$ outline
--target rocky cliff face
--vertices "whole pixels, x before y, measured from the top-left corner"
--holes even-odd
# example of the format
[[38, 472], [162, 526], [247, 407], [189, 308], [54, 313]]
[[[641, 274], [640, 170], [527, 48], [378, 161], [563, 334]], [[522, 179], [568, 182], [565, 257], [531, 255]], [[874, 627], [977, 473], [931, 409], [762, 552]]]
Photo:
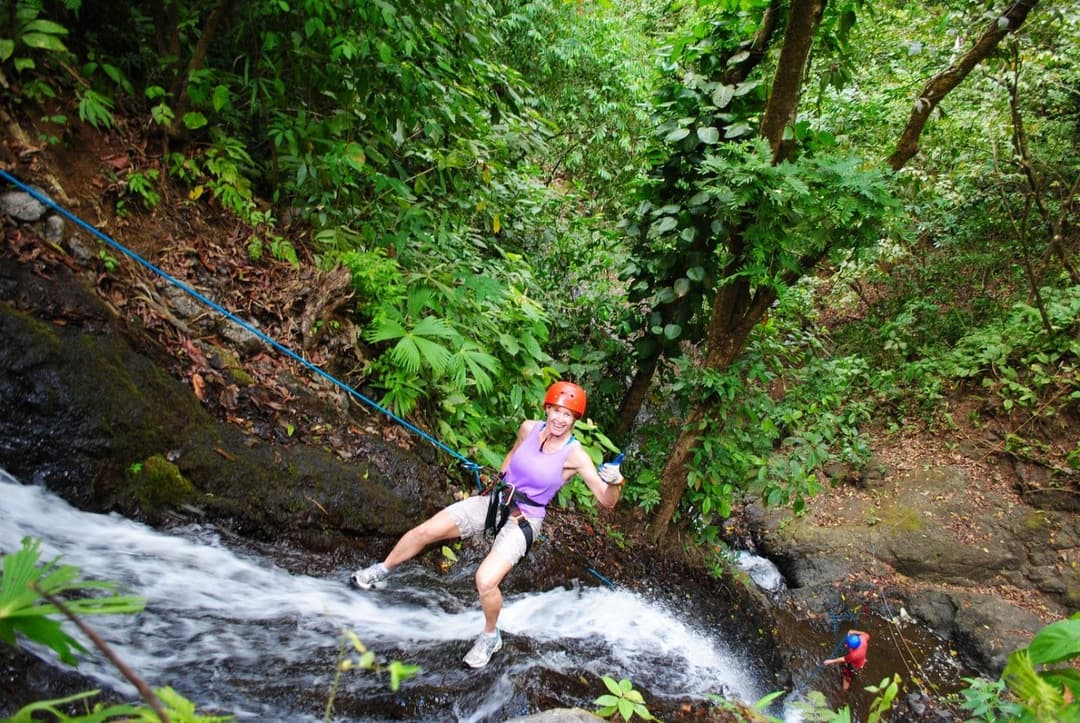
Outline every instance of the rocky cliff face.
[[855, 486], [841, 486], [825, 494], [804, 517], [752, 505], [747, 512], [749, 528], [761, 551], [774, 560], [785, 574], [795, 598], [810, 609], [820, 609], [838, 585], [870, 592], [888, 590], [903, 602], [904, 610], [956, 645], [974, 668], [993, 674], [1000, 673], [1009, 652], [1027, 645], [1034, 633], [1047, 622], [1067, 615], [1080, 604], [1080, 521], [1071, 513], [1035, 508], [1025, 502], [992, 464], [959, 462], [937, 466], [881, 465], [877, 474]]
[[44, 250], [26, 264], [9, 252], [0, 258], [0, 404], [0, 464], [16, 476], [43, 484], [83, 509], [120, 511], [156, 523], [168, 515], [190, 515], [226, 521], [240, 533], [262, 539], [296, 536], [328, 545], [330, 537], [348, 540], [400, 534], [429, 510], [422, 500], [438, 505], [439, 495], [420, 495], [419, 490], [446, 490], [445, 476], [409, 451], [373, 435], [356, 434], [350, 441], [350, 458], [307, 445], [269, 444], [240, 426], [223, 423], [207, 413], [190, 388], [165, 373], [151, 355], [162, 352], [110, 309], [69, 267]]

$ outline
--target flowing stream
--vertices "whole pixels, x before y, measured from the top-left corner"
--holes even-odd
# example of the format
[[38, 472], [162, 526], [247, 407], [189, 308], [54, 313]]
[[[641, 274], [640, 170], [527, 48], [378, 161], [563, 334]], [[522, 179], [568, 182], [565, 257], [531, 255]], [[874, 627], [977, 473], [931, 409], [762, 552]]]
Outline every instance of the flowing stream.
[[[439, 577], [419, 565], [403, 566], [385, 590], [359, 592], [344, 585], [349, 569], [318, 577], [289, 572], [264, 555], [230, 544], [211, 528], [193, 525], [161, 532], [119, 516], [81, 512], [39, 486], [23, 485], [0, 469], [0, 551], [15, 551], [25, 535], [41, 539], [44, 558], [80, 567], [86, 579], [116, 580], [147, 600], [146, 610], [135, 616], [96, 616], [87, 620], [151, 687], [171, 686], [203, 708], [230, 712], [245, 720], [320, 720], [328, 697], [344, 628], [383, 658], [422, 666], [423, 671], [392, 694], [386, 677], [355, 671], [343, 676], [335, 701], [339, 719], [474, 721], [500, 720], [530, 712], [526, 692], [549, 672], [578, 671], [629, 679], [650, 696], [697, 697], [712, 693], [751, 702], [768, 692], [748, 657], [664, 605], [627, 591], [599, 587], [508, 595], [500, 621], [505, 646], [482, 672], [465, 669], [460, 661], [482, 624], [469, 569]], [[94, 650], [80, 661], [80, 671], [134, 699], [135, 689]], [[602, 691], [591, 687], [581, 693], [584, 708]], [[35, 650], [42, 657], [54, 657], [50, 651]], [[84, 637], [72, 627], [69, 631], [82, 642]]]

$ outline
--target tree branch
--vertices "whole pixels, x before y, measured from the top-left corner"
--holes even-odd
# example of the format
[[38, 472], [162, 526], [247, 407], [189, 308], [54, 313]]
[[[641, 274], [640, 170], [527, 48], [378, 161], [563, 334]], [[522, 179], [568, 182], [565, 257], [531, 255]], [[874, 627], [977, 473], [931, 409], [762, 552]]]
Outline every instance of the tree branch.
[[913, 107], [907, 124], [893, 153], [887, 161], [894, 171], [901, 169], [918, 151], [918, 141], [932, 112], [946, 95], [965, 79], [970, 72], [995, 49], [1002, 39], [1019, 28], [1026, 19], [1030, 11], [1038, 4], [1038, 0], [1018, 0], [1002, 15], [993, 21], [971, 49], [955, 63], [931, 79], [923, 89]]
[[783, 159], [781, 151], [784, 128], [794, 121], [808, 64], [815, 33], [823, 15], [825, 0], [793, 0], [775, 75], [760, 127], [760, 135], [768, 141], [773, 151], [773, 162], [778, 163]]
[[753, 39], [745, 49], [749, 52], [749, 57], [745, 60], [732, 66], [724, 73], [722, 82], [727, 85], [736, 85], [746, 79], [749, 75], [764, 59], [773, 37], [781, 14], [783, 3], [779, 0], [774, 0], [764, 12], [761, 23]]
[[109, 660], [136, 688], [142, 697], [158, 716], [162, 723], [169, 723], [170, 720], [159, 700], [145, 681], [126, 665], [97, 633], [72, 612], [59, 598], [45, 591], [34, 582], [29, 582], [30, 586], [53, 605], [75, 624]]

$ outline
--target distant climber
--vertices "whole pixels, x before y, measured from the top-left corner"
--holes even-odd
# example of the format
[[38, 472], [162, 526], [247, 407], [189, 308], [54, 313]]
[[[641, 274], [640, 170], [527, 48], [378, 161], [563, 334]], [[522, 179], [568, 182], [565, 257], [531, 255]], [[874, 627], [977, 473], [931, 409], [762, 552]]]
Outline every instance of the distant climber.
[[844, 641], [847, 651], [842, 657], [831, 658], [824, 661], [823, 665], [827, 666], [841, 663], [843, 680], [843, 689], [847, 691], [860, 670], [864, 667], [867, 657], [867, 650], [870, 637], [868, 633], [857, 630], [849, 630]]

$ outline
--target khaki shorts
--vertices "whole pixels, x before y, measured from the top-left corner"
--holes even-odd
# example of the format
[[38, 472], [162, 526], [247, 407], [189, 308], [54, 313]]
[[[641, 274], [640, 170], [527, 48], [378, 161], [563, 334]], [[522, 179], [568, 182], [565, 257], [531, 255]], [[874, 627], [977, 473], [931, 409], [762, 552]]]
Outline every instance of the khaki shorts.
[[[489, 497], [485, 495], [476, 495], [452, 504], [446, 510], [457, 525], [462, 539], [483, 535], [489, 503]], [[513, 566], [526, 554], [526, 538], [515, 518], [510, 517], [496, 537], [491, 548], [491, 553], [496, 553]], [[533, 530], [533, 540], [537, 540], [543, 522], [542, 518], [525, 517]]]

